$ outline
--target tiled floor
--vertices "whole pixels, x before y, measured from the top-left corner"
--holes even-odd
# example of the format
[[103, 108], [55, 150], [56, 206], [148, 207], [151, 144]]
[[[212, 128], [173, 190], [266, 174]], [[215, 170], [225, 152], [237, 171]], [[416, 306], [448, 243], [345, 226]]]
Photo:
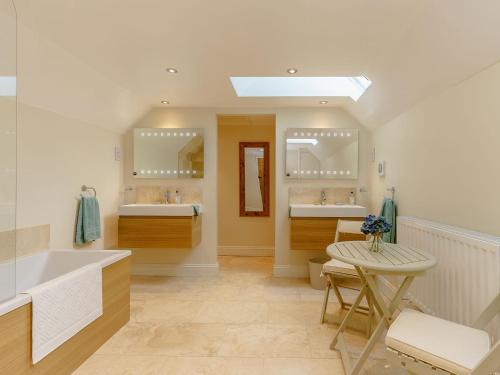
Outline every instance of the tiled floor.
[[[336, 325], [330, 324], [319, 325], [319, 318], [323, 293], [310, 288], [307, 280], [272, 278], [273, 259], [264, 257], [249, 258], [235, 257], [220, 257], [220, 276], [209, 278], [153, 277], [133, 277], [132, 282], [132, 301], [131, 321], [104, 345], [73, 374], [80, 375], [125, 374], [141, 375], [174, 374], [254, 375], [265, 374], [307, 375], [344, 374], [342, 363], [337, 352], [328, 349]], [[380, 342], [367, 364], [365, 374], [401, 374], [384, 362], [384, 346]], [[346, 337], [354, 356], [361, 351], [362, 346], [366, 340], [362, 334], [353, 332]], [[337, 306], [333, 304], [329, 308], [332, 312]]]

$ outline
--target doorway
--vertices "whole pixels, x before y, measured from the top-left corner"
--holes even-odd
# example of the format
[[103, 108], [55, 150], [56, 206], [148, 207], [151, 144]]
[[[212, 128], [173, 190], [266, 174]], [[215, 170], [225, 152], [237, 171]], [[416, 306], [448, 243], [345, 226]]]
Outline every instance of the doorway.
[[[274, 114], [270, 115], [218, 115], [218, 251], [218, 255], [247, 256], [274, 256], [275, 232], [275, 145], [276, 119]], [[241, 214], [241, 208], [249, 205], [242, 197], [241, 180], [242, 173], [241, 148], [245, 144], [268, 144], [268, 185], [265, 189], [262, 177], [264, 173], [264, 160], [256, 155], [255, 160], [255, 189], [268, 192], [268, 212], [262, 215], [252, 214]], [[247, 178], [247, 195], [250, 195]], [[249, 172], [247, 164], [247, 177]], [[259, 204], [255, 205], [260, 208]]]

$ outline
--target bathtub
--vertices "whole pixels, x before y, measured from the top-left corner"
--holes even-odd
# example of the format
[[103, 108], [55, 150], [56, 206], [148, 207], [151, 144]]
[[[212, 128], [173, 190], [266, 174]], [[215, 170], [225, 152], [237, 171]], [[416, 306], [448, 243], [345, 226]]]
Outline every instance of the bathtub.
[[[31, 301], [29, 295], [19, 294], [29, 289], [67, 273], [94, 262], [99, 262], [102, 268], [130, 256], [131, 252], [127, 250], [59, 250], [40, 252], [33, 255], [18, 258], [15, 262], [15, 268], [12, 260], [0, 264], [0, 288], [5, 287], [12, 288], [12, 282], [15, 273], [16, 286], [16, 296], [0, 304], [0, 316], [9, 312]], [[1, 295], [6, 295], [9, 291], [2, 291]]]
[[[58, 250], [41, 252], [15, 260], [16, 296], [0, 304], [0, 335], [7, 341], [16, 342], [15, 348], [0, 345], [0, 373], [70, 374], [101, 345], [130, 319], [130, 250]], [[31, 297], [22, 292], [84, 266], [96, 262], [101, 265], [103, 276], [103, 315], [34, 366], [27, 359], [31, 358]], [[0, 277], [6, 275], [12, 278], [13, 262], [0, 263]], [[15, 352], [12, 356], [4, 350]], [[14, 324], [16, 331], [11, 329]], [[27, 345], [18, 345], [23, 342]]]

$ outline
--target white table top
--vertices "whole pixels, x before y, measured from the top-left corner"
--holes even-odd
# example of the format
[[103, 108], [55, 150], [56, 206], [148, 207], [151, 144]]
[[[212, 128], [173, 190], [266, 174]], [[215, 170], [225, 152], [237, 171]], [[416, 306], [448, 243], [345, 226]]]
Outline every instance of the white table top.
[[434, 256], [421, 250], [416, 249], [397, 244], [384, 243], [382, 252], [377, 253], [369, 251], [371, 241], [349, 241], [345, 242], [340, 242], [332, 244], [327, 247], [327, 252], [330, 257], [349, 264], [372, 270], [395, 273], [416, 272], [423, 272], [435, 266], [437, 262]]

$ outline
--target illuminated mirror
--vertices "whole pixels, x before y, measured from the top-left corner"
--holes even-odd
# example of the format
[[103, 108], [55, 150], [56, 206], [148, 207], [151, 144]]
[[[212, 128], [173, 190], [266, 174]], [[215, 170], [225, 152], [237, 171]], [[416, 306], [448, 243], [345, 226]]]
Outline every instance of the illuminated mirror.
[[303, 129], [288, 129], [286, 132], [286, 177], [292, 179], [356, 179], [358, 176], [358, 129], [311, 128]]
[[203, 178], [204, 174], [204, 146], [203, 129], [195, 128], [179, 128], [175, 129], [155, 128], [136, 128], [134, 131], [134, 177], [139, 178], [168, 179], [191, 178]]

